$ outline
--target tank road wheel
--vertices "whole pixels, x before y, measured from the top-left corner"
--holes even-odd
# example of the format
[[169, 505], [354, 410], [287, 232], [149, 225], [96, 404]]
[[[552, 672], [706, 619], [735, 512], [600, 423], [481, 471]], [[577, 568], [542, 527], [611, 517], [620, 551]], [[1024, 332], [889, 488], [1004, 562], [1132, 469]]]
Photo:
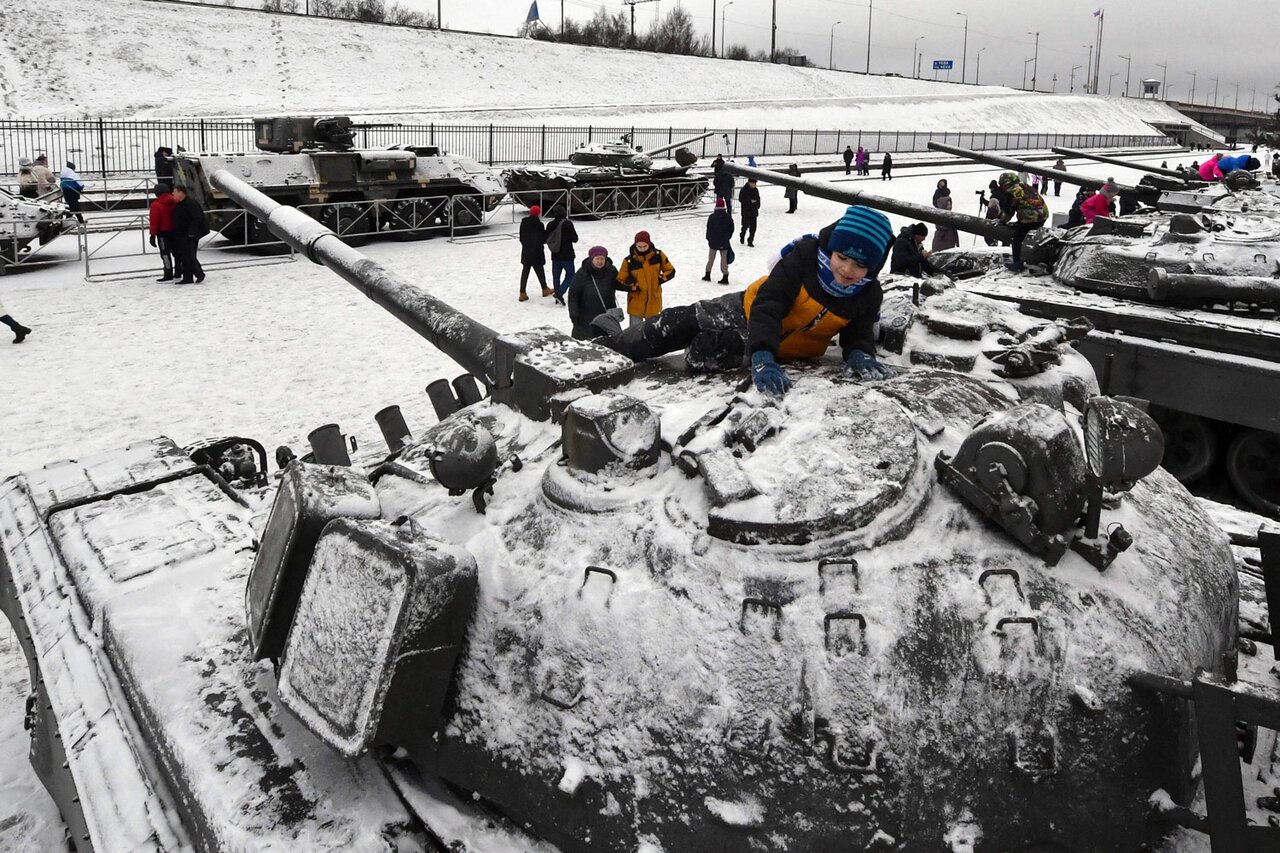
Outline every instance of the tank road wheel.
[[1226, 464], [1228, 476], [1237, 493], [1255, 510], [1274, 517], [1280, 517], [1280, 434], [1266, 431], [1253, 429], [1244, 431], [1237, 435], [1231, 444], [1227, 454]]
[[482, 225], [484, 220], [483, 200], [479, 195], [470, 192], [451, 196], [450, 205], [453, 227], [460, 229], [472, 228]]
[[1165, 449], [1162, 466], [1184, 485], [1190, 485], [1203, 478], [1213, 468], [1219, 453], [1217, 437], [1211, 426], [1205, 419], [1191, 414], [1153, 407], [1153, 416], [1160, 427], [1164, 437]]
[[337, 234], [344, 242], [353, 247], [363, 246], [368, 242], [371, 221], [369, 208], [350, 204], [333, 204], [324, 208], [320, 220], [324, 225]]
[[439, 228], [444, 222], [445, 210], [440, 199], [399, 199], [390, 206], [389, 227], [393, 238], [400, 241], [412, 241], [422, 239], [430, 235], [432, 229]]

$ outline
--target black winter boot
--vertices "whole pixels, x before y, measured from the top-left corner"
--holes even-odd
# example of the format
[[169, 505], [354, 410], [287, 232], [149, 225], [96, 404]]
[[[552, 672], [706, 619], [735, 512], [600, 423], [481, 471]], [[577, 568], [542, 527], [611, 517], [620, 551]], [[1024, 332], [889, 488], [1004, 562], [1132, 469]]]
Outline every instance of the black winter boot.
[[701, 279], [701, 280], [706, 282], [710, 282], [711, 278], [710, 276], [710, 272], [709, 271], [704, 274], [704, 275]]
[[729, 278], [727, 273], [725, 273], [718, 282], [720, 284], [729, 284]]
[[22, 343], [32, 330], [19, 323], [7, 314], [0, 317], [0, 322], [7, 326], [15, 333], [14, 344]]

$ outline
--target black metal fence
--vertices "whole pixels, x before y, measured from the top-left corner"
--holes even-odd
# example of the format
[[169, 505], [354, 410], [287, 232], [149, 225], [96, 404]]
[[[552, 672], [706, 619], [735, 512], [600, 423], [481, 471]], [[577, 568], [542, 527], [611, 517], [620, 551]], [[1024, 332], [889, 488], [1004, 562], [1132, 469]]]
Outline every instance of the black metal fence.
[[[358, 142], [362, 147], [383, 148], [398, 144], [432, 145], [494, 166], [565, 161], [582, 142], [611, 140], [629, 133], [634, 145], [650, 149], [713, 130], [716, 134], [690, 146], [700, 156], [716, 155], [788, 157], [838, 155], [846, 146], [865, 147], [874, 154], [926, 151], [929, 140], [982, 150], [1018, 150], [1041, 149], [1056, 145], [1077, 148], [1120, 147], [1146, 147], [1170, 144], [1170, 138], [1154, 132], [1148, 135], [809, 130], [779, 129], [649, 128], [613, 126], [530, 126], [381, 123], [359, 131]], [[6, 174], [16, 173], [19, 158], [45, 153], [55, 174], [68, 159], [83, 175], [111, 175], [151, 171], [157, 147], [205, 152], [236, 153], [256, 151], [253, 125], [251, 121], [206, 119], [173, 121], [0, 121], [0, 161]]]

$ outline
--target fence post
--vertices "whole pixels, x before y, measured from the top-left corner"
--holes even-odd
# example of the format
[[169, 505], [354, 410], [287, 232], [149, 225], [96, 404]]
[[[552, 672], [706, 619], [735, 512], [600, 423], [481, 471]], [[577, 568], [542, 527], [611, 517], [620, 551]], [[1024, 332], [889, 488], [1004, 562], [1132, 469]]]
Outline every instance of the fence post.
[[102, 173], [104, 178], [106, 177], [107, 169], [105, 131], [104, 119], [98, 118], [99, 145], [99, 155]]
[[673, 126], [669, 126], [668, 141], [669, 146], [674, 140], [673, 131]]
[[593, 139], [593, 127], [588, 125], [588, 142], [591, 142]]
[[738, 138], [739, 130], [735, 127], [734, 135], [733, 150], [733, 154], [732, 156], [736, 158], [738, 155]]
[[541, 148], [540, 163], [546, 163], [546, 126], [544, 123], [541, 127]]
[[492, 166], [494, 163], [494, 124], [489, 124], [489, 146], [488, 165]]
[[[707, 150], [706, 152], [707, 146], [706, 139], [705, 137], [701, 140], [702, 150], [701, 156], [706, 158]], [[705, 134], [708, 128], [704, 127], [702, 132]]]
[[768, 129], [766, 128], [763, 132], [761, 155], [763, 157], [767, 155], [767, 143]]

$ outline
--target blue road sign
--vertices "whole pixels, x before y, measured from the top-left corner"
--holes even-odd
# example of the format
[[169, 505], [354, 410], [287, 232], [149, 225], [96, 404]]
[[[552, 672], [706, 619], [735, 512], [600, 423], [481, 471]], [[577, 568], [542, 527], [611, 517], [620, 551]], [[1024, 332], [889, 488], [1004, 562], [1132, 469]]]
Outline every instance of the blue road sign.
[[933, 70], [953, 70], [953, 60], [933, 60]]

